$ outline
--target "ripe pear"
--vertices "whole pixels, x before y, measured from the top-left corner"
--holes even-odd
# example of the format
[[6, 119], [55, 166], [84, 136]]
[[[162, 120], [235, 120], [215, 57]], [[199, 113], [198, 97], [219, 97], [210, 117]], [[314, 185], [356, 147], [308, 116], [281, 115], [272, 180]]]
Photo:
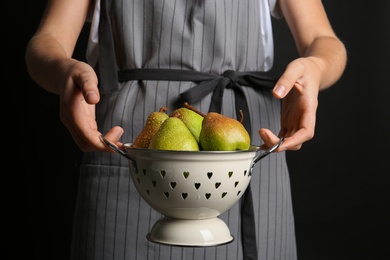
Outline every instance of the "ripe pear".
[[176, 150], [195, 151], [199, 151], [199, 147], [198, 143], [193, 135], [182, 120], [176, 117], [170, 117], [164, 121], [159, 129], [152, 139], [149, 146], [150, 149], [165, 150]]
[[143, 129], [138, 135], [134, 141], [132, 145], [133, 147], [138, 148], [148, 148], [150, 144], [150, 142], [152, 138], [157, 132], [160, 127], [165, 120], [169, 118], [168, 114], [165, 112], [167, 109], [166, 107], [162, 107], [159, 111], [152, 112], [148, 117], [145, 123], [145, 125]]
[[188, 107], [182, 107], [173, 111], [170, 116], [172, 117], [176, 117], [182, 120], [191, 132], [195, 138], [198, 143], [199, 141], [199, 137], [202, 126], [203, 116], [192, 110], [187, 108]]
[[200, 135], [200, 146], [202, 150], [215, 151], [225, 151], [244, 150], [248, 150], [250, 146], [250, 138], [249, 134], [241, 122], [233, 118], [228, 117], [215, 112], [210, 112], [203, 118], [202, 129]]

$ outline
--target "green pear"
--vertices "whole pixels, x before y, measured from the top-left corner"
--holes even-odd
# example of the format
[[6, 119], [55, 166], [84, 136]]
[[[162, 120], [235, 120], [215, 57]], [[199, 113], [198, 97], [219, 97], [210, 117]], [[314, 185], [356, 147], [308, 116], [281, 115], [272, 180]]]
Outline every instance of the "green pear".
[[202, 129], [200, 133], [199, 142], [201, 150], [216, 151], [225, 151], [244, 150], [248, 150], [250, 146], [250, 138], [249, 134], [241, 122], [233, 118], [228, 117], [215, 112], [209, 112], [204, 118], [202, 124]]
[[165, 111], [168, 109], [166, 107], [162, 107], [159, 111], [152, 112], [148, 117], [145, 123], [145, 125], [143, 129], [138, 135], [134, 141], [132, 145], [133, 147], [138, 148], [148, 148], [150, 144], [150, 142], [152, 138], [157, 132], [160, 127], [165, 120], [169, 118], [169, 117]]
[[188, 107], [182, 107], [173, 111], [170, 116], [172, 117], [176, 117], [182, 120], [191, 132], [195, 138], [198, 143], [199, 141], [199, 137], [202, 126], [203, 116], [192, 110], [187, 108]]
[[199, 151], [199, 147], [198, 143], [193, 135], [182, 120], [176, 117], [170, 117], [164, 121], [159, 129], [152, 139], [149, 146], [150, 149], [165, 150], [176, 150], [195, 151]]

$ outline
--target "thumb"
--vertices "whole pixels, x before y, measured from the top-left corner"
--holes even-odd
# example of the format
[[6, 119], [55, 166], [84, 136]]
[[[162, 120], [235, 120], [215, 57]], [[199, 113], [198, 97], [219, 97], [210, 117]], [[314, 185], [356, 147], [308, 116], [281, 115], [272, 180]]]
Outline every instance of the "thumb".
[[302, 76], [304, 68], [299, 60], [294, 60], [288, 64], [285, 70], [281, 76], [280, 76], [273, 89], [273, 94], [276, 98], [280, 99], [284, 98], [299, 81], [299, 78]]
[[82, 68], [80, 73], [75, 77], [74, 78], [75, 84], [79, 87], [83, 94], [85, 101], [89, 104], [95, 104], [99, 102], [100, 98], [100, 96], [98, 88], [98, 79], [96, 74], [94, 70], [89, 65], [85, 63], [81, 63]]

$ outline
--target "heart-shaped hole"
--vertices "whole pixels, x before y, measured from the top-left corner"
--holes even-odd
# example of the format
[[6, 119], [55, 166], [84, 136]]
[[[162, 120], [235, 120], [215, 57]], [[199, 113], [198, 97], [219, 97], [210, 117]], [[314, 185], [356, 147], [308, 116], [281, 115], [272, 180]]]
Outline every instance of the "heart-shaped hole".
[[176, 186], [176, 182], [171, 182], [170, 185], [173, 190]]
[[205, 195], [206, 199], [209, 199], [211, 197], [211, 193], [206, 193]]
[[183, 172], [183, 175], [186, 180], [189, 176], [191, 174], [188, 172]]
[[182, 193], [182, 198], [185, 199], [187, 198], [188, 194], [189, 193]]
[[222, 182], [216, 182], [215, 184], [215, 188], [218, 189], [220, 187], [221, 183]]
[[198, 190], [201, 185], [201, 183], [196, 183], [194, 184], [196, 189]]
[[169, 198], [169, 192], [165, 192], [163, 193], [166, 198]]
[[210, 180], [213, 174], [212, 172], [208, 172], [207, 175]]

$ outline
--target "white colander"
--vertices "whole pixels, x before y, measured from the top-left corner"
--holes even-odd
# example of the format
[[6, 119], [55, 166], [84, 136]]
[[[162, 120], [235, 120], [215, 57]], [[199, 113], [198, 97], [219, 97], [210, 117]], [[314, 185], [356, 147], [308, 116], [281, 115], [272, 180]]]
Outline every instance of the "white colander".
[[218, 216], [232, 207], [241, 197], [250, 183], [253, 166], [259, 160], [278, 148], [282, 140], [269, 150], [257, 155], [260, 150], [258, 146], [251, 146], [250, 150], [242, 151], [174, 151], [145, 149], [131, 147], [131, 143], [124, 144], [124, 150], [121, 150], [102, 136], [101, 140], [115, 151], [126, 157], [129, 161], [129, 168], [132, 179], [142, 198], [153, 208], [165, 216], [155, 223], [147, 237], [152, 242], [170, 245], [185, 246], [215, 246], [231, 242], [233, 238], [227, 225]]
[[247, 151], [226, 151], [222, 152], [210, 151], [168, 151], [148, 149], [132, 148], [130, 144], [125, 144], [125, 151], [130, 158], [129, 163], [131, 176], [138, 191], [144, 200], [153, 208], [165, 216], [154, 225], [147, 238], [151, 241], [164, 244], [190, 246], [213, 246], [227, 243], [233, 240], [228, 227], [218, 216], [232, 207], [241, 198], [249, 184], [254, 163], [260, 159], [255, 157], [260, 147], [253, 146]]

